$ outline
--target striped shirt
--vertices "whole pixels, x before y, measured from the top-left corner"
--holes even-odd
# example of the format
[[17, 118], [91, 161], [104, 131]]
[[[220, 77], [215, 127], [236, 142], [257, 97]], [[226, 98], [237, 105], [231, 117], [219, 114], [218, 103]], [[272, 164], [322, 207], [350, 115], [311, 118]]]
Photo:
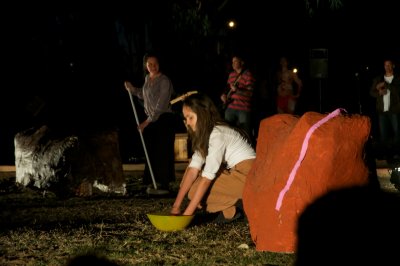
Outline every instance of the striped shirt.
[[255, 80], [252, 74], [249, 70], [244, 70], [239, 78], [240, 73], [233, 71], [230, 73], [227, 82], [228, 86], [232, 85], [236, 85], [237, 90], [231, 94], [231, 101], [227, 107], [236, 110], [248, 111], [249, 113], [251, 110], [251, 103], [252, 99]]

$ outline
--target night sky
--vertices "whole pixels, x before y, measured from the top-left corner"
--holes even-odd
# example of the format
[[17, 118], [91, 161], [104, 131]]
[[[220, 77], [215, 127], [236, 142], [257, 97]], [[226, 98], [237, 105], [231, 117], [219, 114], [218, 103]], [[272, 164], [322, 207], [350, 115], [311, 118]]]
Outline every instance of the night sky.
[[[125, 146], [134, 148], [137, 143], [129, 143], [129, 139], [137, 137], [134, 118], [128, 95], [123, 88], [123, 80], [128, 79], [140, 86], [142, 82], [142, 56], [148, 50], [156, 50], [161, 56], [163, 70], [172, 78], [177, 94], [195, 89], [204, 91], [214, 97], [218, 96], [225, 81], [225, 68], [231, 53], [238, 51], [245, 53], [258, 79], [269, 79], [280, 55], [288, 55], [299, 69], [299, 74], [305, 83], [303, 110], [328, 112], [337, 107], [344, 107], [353, 112], [358, 112], [361, 101], [365, 113], [370, 112], [371, 99], [367, 95], [370, 78], [381, 70], [383, 57], [391, 57], [400, 62], [398, 29], [393, 1], [344, 1], [345, 7], [335, 11], [330, 10], [322, 4], [313, 16], [308, 15], [302, 0], [265, 1], [253, 0], [245, 1], [231, 0], [220, 12], [210, 4], [223, 1], [211, 1], [204, 3], [201, 10], [207, 10], [211, 23], [210, 36], [203, 37], [193, 21], [192, 27], [176, 27], [176, 16], [170, 7], [173, 1], [156, 0], [143, 3], [105, 4], [88, 7], [78, 6], [39, 6], [31, 4], [5, 10], [6, 27], [3, 50], [4, 66], [3, 100], [1, 106], [2, 121], [0, 130], [2, 137], [0, 143], [0, 164], [13, 164], [13, 137], [15, 133], [28, 128], [44, 124], [72, 132], [115, 128], [119, 130]], [[309, 76], [310, 50], [316, 48], [328, 49], [329, 78], [320, 83]], [[125, 32], [125, 39], [130, 45], [125, 50], [116, 25], [122, 25]], [[233, 32], [225, 28], [226, 21], [232, 18], [237, 21], [238, 26]], [[322, 83], [323, 104], [319, 103]], [[217, 50], [217, 42], [221, 49]]]

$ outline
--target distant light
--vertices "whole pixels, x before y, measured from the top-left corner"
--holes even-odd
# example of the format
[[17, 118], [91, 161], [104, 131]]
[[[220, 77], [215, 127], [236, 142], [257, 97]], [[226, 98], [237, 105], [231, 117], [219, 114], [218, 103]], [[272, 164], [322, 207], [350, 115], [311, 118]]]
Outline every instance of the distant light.
[[297, 68], [294, 68], [293, 71], [293, 73], [297, 73], [298, 72]]
[[232, 29], [236, 27], [236, 25], [235, 21], [231, 20], [229, 21], [228, 22], [228, 27]]

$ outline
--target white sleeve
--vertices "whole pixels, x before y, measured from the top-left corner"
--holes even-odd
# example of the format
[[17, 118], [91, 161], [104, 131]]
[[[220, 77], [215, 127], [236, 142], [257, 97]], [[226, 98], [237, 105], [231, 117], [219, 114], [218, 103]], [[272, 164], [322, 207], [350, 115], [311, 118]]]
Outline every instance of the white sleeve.
[[223, 133], [218, 130], [213, 130], [213, 132], [211, 133], [209, 141], [208, 154], [205, 161], [205, 165], [203, 170], [202, 175], [208, 179], [212, 180], [214, 179], [222, 164], [222, 163], [226, 149], [226, 142]]
[[195, 151], [192, 156], [191, 159], [191, 160], [188, 166], [189, 167], [195, 168], [201, 170], [204, 163], [204, 160], [198, 151]]

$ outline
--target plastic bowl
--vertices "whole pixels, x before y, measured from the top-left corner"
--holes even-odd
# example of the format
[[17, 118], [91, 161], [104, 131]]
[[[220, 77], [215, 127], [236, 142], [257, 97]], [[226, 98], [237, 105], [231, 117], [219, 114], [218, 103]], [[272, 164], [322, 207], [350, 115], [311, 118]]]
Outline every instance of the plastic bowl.
[[185, 229], [191, 222], [194, 216], [195, 215], [181, 215], [159, 214], [147, 214], [148, 217], [150, 221], [158, 230], [165, 231], [179, 231]]

